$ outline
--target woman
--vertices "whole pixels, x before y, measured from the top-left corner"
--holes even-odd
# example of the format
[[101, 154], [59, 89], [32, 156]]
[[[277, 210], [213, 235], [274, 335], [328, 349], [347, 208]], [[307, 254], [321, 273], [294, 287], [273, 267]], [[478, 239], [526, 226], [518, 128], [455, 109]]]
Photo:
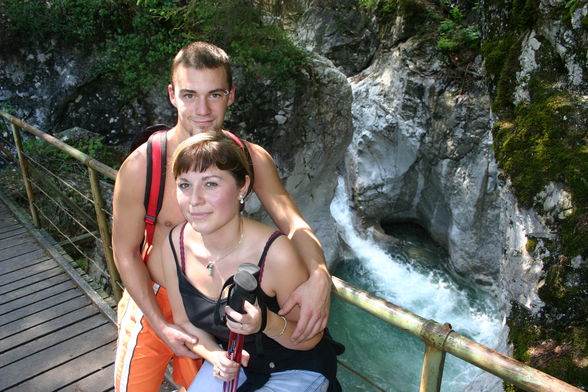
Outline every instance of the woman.
[[[172, 229], [164, 253], [164, 274], [175, 323], [199, 337], [199, 343], [190, 348], [206, 360], [189, 391], [222, 391], [223, 383], [238, 378], [241, 391], [257, 390], [288, 391], [339, 391], [340, 387], [336, 380], [336, 355], [333, 341], [322, 333], [300, 344], [293, 343], [290, 338], [299, 317], [297, 308], [284, 317], [277, 314], [281, 304], [297, 286], [307, 280], [307, 270], [289, 240], [269, 226], [240, 215], [250, 182], [249, 167], [244, 153], [234, 141], [222, 132], [210, 132], [193, 136], [178, 146], [173, 159], [173, 169], [179, 206], [187, 222]], [[265, 321], [259, 303], [244, 302], [244, 315], [227, 306], [223, 285], [244, 263], [258, 264], [263, 272], [259, 282], [262, 300], [267, 306]], [[227, 355], [227, 344], [230, 331], [246, 336], [241, 364], [231, 361]], [[214, 312], [219, 300], [227, 315], [226, 327], [215, 320]]]

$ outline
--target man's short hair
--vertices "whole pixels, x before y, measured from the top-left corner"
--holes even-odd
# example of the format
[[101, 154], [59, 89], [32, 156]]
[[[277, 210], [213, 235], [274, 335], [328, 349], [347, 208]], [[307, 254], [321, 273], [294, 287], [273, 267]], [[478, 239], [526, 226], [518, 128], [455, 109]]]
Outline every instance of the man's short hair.
[[225, 69], [229, 89], [232, 88], [232, 75], [230, 59], [224, 50], [212, 44], [201, 41], [196, 41], [184, 46], [176, 55], [171, 66], [170, 80], [173, 86], [174, 80], [174, 73], [177, 67], [181, 65], [187, 67], [191, 67], [197, 69], [211, 69], [221, 67]]

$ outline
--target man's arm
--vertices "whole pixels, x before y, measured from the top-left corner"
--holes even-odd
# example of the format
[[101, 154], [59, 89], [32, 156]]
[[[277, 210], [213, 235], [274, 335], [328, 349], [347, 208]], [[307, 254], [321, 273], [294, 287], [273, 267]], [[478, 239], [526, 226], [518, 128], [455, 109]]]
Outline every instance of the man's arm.
[[149, 272], [141, 257], [141, 246], [145, 230], [144, 221], [145, 210], [143, 206], [143, 199], [145, 183], [145, 154], [136, 150], [123, 164], [118, 173], [114, 188], [113, 205], [112, 243], [115, 262], [126, 288], [130, 295], [141, 310], [160, 338], [178, 355], [194, 358], [198, 357], [184, 346], [184, 342], [194, 344], [198, 341], [193, 337], [187, 334], [180, 328], [166, 321], [159, 306], [156, 301]]
[[290, 238], [307, 268], [310, 276], [308, 280], [297, 288], [283, 305], [280, 314], [286, 314], [297, 304], [301, 306], [300, 319], [296, 329], [292, 335], [292, 339], [297, 343], [311, 338], [326, 327], [328, 319], [330, 304], [331, 278], [326, 265], [321, 244], [313, 231], [304, 219], [295, 203], [279, 179], [276, 166], [270, 154], [260, 146], [248, 143], [255, 170], [255, 176], [254, 189], [264, 207], [276, 225]]

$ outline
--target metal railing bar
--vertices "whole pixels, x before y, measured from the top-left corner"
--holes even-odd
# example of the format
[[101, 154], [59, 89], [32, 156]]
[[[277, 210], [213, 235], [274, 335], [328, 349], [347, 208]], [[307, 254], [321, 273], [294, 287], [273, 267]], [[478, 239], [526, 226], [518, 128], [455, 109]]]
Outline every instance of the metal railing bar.
[[67, 241], [65, 240], [60, 242], [59, 245], [62, 246], [70, 243], [70, 241], [75, 243], [85, 241], [89, 239], [96, 239], [97, 233], [96, 231], [89, 233], [85, 233], [74, 237]]
[[109, 278], [109, 274], [101, 268], [99, 264], [90, 256], [88, 255], [73, 242], [68, 240], [71, 239], [64, 233], [40, 210], [40, 215], [53, 227], [54, 227], [56, 231], [60, 233], [81, 255], [95, 266], [95, 267], [104, 277]]
[[478, 343], [452, 331], [448, 334], [445, 326], [431, 320], [426, 319], [358, 288], [336, 277], [332, 277], [334, 294], [343, 300], [419, 338], [427, 344], [447, 352], [529, 392], [584, 392], [571, 385]]

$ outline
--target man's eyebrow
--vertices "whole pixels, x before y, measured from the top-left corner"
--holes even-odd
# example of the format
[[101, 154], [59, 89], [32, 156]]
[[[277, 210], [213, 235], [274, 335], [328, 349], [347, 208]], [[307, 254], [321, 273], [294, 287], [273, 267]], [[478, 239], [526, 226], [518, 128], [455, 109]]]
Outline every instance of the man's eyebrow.
[[[217, 88], [207, 92], [207, 94], [209, 94], [219, 92], [227, 92], [230, 90], [223, 88]], [[191, 89], [180, 89], [180, 93], [188, 93], [197, 94], [198, 92], [198, 91]]]

